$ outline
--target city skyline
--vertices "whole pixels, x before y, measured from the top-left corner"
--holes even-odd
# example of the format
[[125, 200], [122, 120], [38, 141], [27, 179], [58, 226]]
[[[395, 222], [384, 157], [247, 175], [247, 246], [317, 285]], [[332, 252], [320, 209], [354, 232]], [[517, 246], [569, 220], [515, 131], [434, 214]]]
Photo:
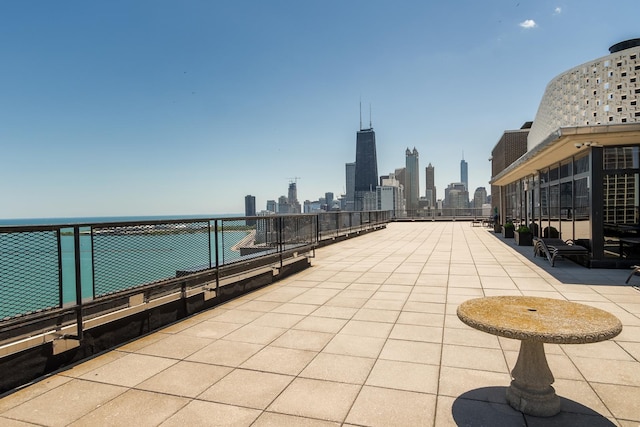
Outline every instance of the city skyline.
[[458, 177], [459, 152], [464, 151], [469, 162], [469, 191], [488, 184], [491, 174], [489, 156], [505, 129], [514, 129], [534, 117], [548, 81], [566, 69], [604, 55], [611, 44], [638, 36], [635, 16], [640, 7], [636, 1], [623, 0], [615, 6], [628, 13], [594, 13], [604, 7], [594, 0], [484, 3], [465, 1], [459, 7], [466, 13], [451, 13], [451, 5], [407, 0], [399, 4], [375, 1], [304, 3], [279, 1], [147, 3], [135, 0], [97, 3], [72, 0], [61, 5], [38, 0], [34, 3], [6, 2], [0, 6], [0, 30], [6, 43], [0, 44], [3, 59], [0, 141], [3, 163], [0, 172], [0, 218], [19, 218], [218, 214], [243, 212], [243, 195], [256, 195], [258, 207], [280, 194], [288, 177], [299, 176], [299, 200], [314, 199], [329, 191], [337, 195], [345, 193], [345, 164], [356, 158], [352, 131], [358, 127], [359, 101], [370, 108], [369, 120], [376, 131], [378, 171], [385, 174], [404, 164], [404, 147], [417, 147], [423, 160], [437, 168], [435, 187], [443, 190]]

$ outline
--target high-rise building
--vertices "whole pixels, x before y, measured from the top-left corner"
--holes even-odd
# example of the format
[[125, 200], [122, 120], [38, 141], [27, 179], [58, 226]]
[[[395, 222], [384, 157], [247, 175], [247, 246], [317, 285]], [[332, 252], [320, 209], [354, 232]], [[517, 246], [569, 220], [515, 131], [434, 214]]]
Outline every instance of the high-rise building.
[[357, 132], [356, 147], [355, 176], [355, 210], [363, 210], [364, 204], [365, 193], [375, 193], [378, 182], [378, 177], [375, 133], [373, 128], [363, 129]]
[[394, 217], [405, 217], [406, 215], [404, 203], [403, 185], [398, 181], [393, 173], [381, 180], [381, 185], [377, 187], [376, 191], [377, 195], [377, 210], [386, 211], [392, 211]]
[[[250, 195], [246, 195], [248, 196], [245, 196], [245, 216], [256, 216], [256, 201], [255, 196]], [[246, 220], [246, 225], [251, 226], [255, 225], [256, 224], [256, 220]]]
[[461, 182], [457, 183], [451, 183], [445, 190], [445, 195], [444, 208], [449, 210], [445, 215], [453, 215], [460, 214], [459, 210], [468, 208], [469, 200], [469, 196], [464, 183]]
[[292, 204], [294, 204], [298, 202], [297, 193], [297, 186], [296, 182], [291, 182], [289, 183], [288, 192], [288, 202]]
[[476, 209], [481, 209], [483, 206], [487, 201], [487, 192], [485, 187], [477, 187], [474, 193], [473, 204], [473, 208]]
[[431, 208], [435, 208], [436, 197], [435, 176], [434, 172], [434, 168], [430, 162], [426, 168], [426, 173], [425, 196], [427, 200], [427, 206]]
[[351, 163], [345, 163], [346, 181], [346, 188], [345, 203], [344, 210], [349, 211], [355, 211], [355, 172], [356, 166], [355, 161]]
[[326, 210], [327, 211], [331, 210], [333, 205], [334, 199], [334, 193], [332, 192], [326, 192], [325, 195], [325, 203], [327, 207]]
[[418, 200], [420, 195], [419, 190], [419, 154], [415, 147], [412, 152], [408, 147], [406, 150], [406, 161], [405, 165], [406, 167], [405, 184], [404, 188], [406, 201], [406, 210], [415, 212], [418, 208]]
[[267, 200], [266, 209], [267, 211], [275, 213], [276, 211], [277, 213], [277, 202], [274, 200]]
[[468, 164], [463, 158], [460, 163], [460, 172], [461, 182], [465, 185], [465, 189], [468, 191], [469, 190], [468, 177]]

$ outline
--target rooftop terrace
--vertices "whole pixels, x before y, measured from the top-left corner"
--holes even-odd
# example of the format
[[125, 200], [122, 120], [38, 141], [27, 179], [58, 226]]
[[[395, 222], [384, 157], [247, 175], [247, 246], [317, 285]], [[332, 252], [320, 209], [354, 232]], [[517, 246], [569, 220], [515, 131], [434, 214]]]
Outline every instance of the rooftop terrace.
[[[568, 261], [559, 261], [553, 269], [546, 260], [532, 257], [532, 248], [518, 248], [484, 228], [473, 227], [467, 222], [390, 223], [386, 229], [318, 249], [311, 268], [59, 372], [0, 399], [0, 425], [128, 425], [345, 426], [490, 425], [513, 426], [604, 425], [637, 426], [640, 421], [640, 290], [624, 283], [628, 270], [590, 270]], [[545, 345], [548, 361], [556, 380], [554, 386], [562, 401], [562, 413], [549, 419], [524, 416], [506, 404], [505, 394], [520, 342], [501, 338], [471, 329], [456, 318], [456, 307], [466, 299], [494, 295], [527, 295], [564, 299], [599, 307], [616, 315], [623, 323], [623, 332], [611, 341], [581, 345]]]

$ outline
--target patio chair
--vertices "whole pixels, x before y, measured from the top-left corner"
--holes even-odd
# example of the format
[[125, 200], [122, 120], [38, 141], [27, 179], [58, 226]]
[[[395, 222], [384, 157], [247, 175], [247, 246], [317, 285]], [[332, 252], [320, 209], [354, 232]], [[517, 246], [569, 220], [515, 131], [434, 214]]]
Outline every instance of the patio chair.
[[553, 268], [557, 257], [576, 256], [583, 256], [585, 257], [589, 255], [589, 251], [584, 247], [577, 244], [571, 240], [564, 241], [559, 238], [544, 238], [534, 237], [534, 256], [544, 256], [550, 263]]

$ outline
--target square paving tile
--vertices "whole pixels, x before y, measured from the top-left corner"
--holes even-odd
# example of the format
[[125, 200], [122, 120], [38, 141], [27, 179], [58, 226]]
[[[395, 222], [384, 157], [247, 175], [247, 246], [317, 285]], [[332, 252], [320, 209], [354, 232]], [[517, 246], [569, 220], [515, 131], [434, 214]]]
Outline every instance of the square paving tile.
[[386, 338], [389, 334], [393, 326], [392, 324], [388, 323], [355, 320], [351, 320], [338, 332], [341, 334], [355, 335], [360, 336], [367, 337]]
[[359, 384], [363, 384], [368, 376], [375, 362], [376, 359], [333, 354], [319, 353], [299, 375], [301, 377], [340, 382]]
[[250, 358], [240, 366], [243, 368], [288, 375], [296, 375], [300, 373], [316, 355], [317, 353], [312, 351], [284, 348], [280, 347], [268, 346]]
[[101, 405], [105, 404], [121, 394], [127, 392], [126, 388], [118, 386], [74, 379], [54, 389], [40, 395], [18, 406], [3, 413], [5, 417], [30, 423], [52, 426], [65, 426], [82, 417]]
[[91, 381], [95, 381], [128, 387], [132, 387], [144, 381], [178, 362], [177, 360], [139, 354], [127, 354], [125, 356], [91, 371], [79, 377]]
[[314, 419], [269, 412], [264, 412], [252, 425], [252, 427], [340, 427], [340, 423], [325, 421]]
[[371, 372], [366, 382], [366, 385], [397, 389], [402, 390], [436, 394], [438, 387], [437, 381], [440, 368], [436, 365], [432, 365], [386, 360], [378, 359]]
[[99, 407], [70, 425], [76, 427], [82, 426], [111, 425], [133, 425], [142, 427], [147, 426], [152, 427], [160, 424], [190, 402], [188, 399], [157, 393], [132, 389]]
[[200, 338], [192, 336], [180, 334], [171, 335], [162, 340], [156, 342], [140, 349], [136, 353], [176, 359], [183, 359], [212, 343], [213, 339], [204, 338]]
[[305, 350], [318, 351], [322, 350], [329, 341], [333, 338], [334, 334], [322, 332], [300, 330], [290, 329], [274, 341], [271, 345], [275, 347], [282, 347]]
[[293, 415], [302, 416], [331, 421], [342, 422], [346, 416], [360, 390], [360, 386], [349, 384], [301, 378], [296, 378], [269, 407], [269, 411]]
[[173, 395], [194, 398], [229, 373], [233, 369], [229, 367], [184, 361], [181, 361], [143, 382], [135, 388]]
[[198, 397], [199, 399], [258, 409], [265, 409], [287, 386], [295, 377], [277, 374], [240, 369], [236, 369], [205, 391]]
[[384, 344], [385, 340], [381, 338], [367, 337], [363, 337], [340, 334], [334, 337], [327, 345], [322, 352], [363, 357], [376, 358], [378, 355]]
[[182, 331], [181, 334], [201, 338], [205, 338], [213, 340], [221, 338], [230, 333], [243, 326], [243, 324], [236, 323], [220, 322], [213, 320], [209, 320], [197, 324]]
[[251, 426], [254, 421], [260, 414], [260, 410], [222, 404], [198, 400], [193, 400], [159, 426], [166, 427], [205, 426], [229, 426], [246, 427]]
[[218, 340], [197, 352], [187, 358], [190, 361], [228, 366], [236, 367], [262, 349], [263, 345], [248, 343], [223, 340]]
[[444, 345], [442, 351], [442, 365], [447, 366], [499, 372], [508, 372], [507, 365], [502, 351], [498, 349], [493, 349], [477, 347], [471, 347], [452, 345]]
[[312, 316], [308, 316], [295, 325], [292, 329], [332, 333], [337, 333], [347, 323], [348, 319], [339, 319], [323, 317]]
[[288, 329], [256, 325], [252, 323], [244, 326], [225, 336], [225, 340], [259, 344], [268, 344], [284, 333]]
[[431, 364], [439, 366], [441, 357], [441, 344], [424, 342], [388, 339], [386, 342], [379, 356], [380, 359], [400, 361]]
[[410, 427], [426, 425], [432, 425], [435, 415], [436, 395], [365, 386], [360, 393], [348, 415], [346, 421], [355, 425], [376, 426], [405, 426]]

